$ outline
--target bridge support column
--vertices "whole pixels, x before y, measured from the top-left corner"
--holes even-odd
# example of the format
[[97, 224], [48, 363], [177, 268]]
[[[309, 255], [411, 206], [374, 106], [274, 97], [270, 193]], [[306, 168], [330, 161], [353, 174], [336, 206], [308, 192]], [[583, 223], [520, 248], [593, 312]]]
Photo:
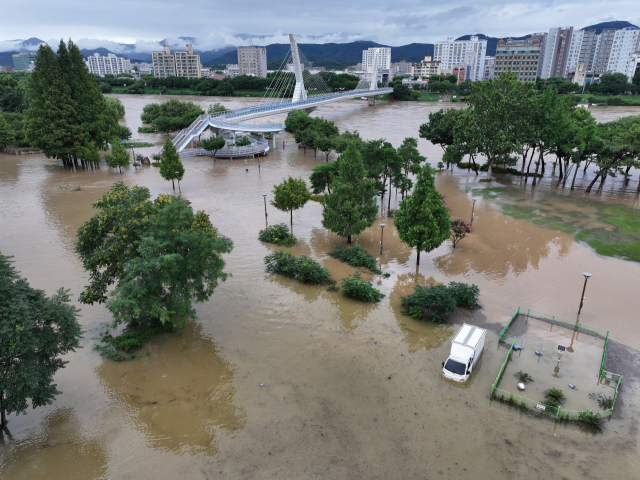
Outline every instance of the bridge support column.
[[368, 105], [371, 106], [375, 106], [376, 104], [376, 96], [370, 96], [372, 97], [368, 97]]
[[275, 150], [276, 146], [276, 132], [273, 132], [273, 139], [272, 137], [273, 143], [273, 147]]

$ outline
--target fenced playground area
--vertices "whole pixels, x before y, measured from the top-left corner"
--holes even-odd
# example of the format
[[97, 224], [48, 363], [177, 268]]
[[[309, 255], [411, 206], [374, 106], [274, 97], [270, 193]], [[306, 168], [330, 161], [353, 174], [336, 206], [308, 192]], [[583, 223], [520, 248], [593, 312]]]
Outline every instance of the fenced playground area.
[[[505, 351], [505, 359], [491, 389], [491, 398], [500, 400], [527, 410], [534, 410], [557, 419], [584, 421], [588, 417], [599, 414], [601, 418], [610, 417], [613, 412], [623, 376], [604, 370], [609, 335], [608, 331], [533, 310], [518, 307], [499, 335], [499, 348]], [[561, 390], [565, 398], [558, 404], [545, 396], [550, 389]], [[520, 372], [528, 374], [531, 380], [523, 381]], [[525, 383], [524, 392], [517, 387], [519, 383]]]

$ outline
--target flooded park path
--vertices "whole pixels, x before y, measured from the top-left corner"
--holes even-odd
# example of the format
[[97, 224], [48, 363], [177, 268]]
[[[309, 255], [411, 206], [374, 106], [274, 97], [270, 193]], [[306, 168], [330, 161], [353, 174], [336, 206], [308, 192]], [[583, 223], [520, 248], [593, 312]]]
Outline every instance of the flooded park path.
[[[324, 163], [324, 155], [296, 148], [290, 135], [280, 134], [277, 147], [260, 160], [213, 160], [203, 157], [186, 159], [182, 195], [209, 215], [213, 224], [234, 242], [234, 250], [224, 257], [233, 276], [218, 288], [210, 301], [197, 307], [199, 319], [176, 333], [154, 336], [134, 361], [118, 363], [103, 359], [91, 347], [110, 316], [104, 306], [82, 306], [83, 348], [66, 356], [69, 364], [55, 376], [61, 394], [52, 405], [9, 418], [9, 432], [0, 436], [0, 479], [99, 479], [426, 478], [569, 478], [638, 478], [640, 393], [633, 376], [625, 381], [616, 412], [600, 434], [524, 413], [489, 399], [490, 387], [505, 356], [498, 349], [498, 331], [520, 304], [571, 319], [576, 317], [584, 270], [592, 273], [580, 322], [612, 331], [614, 367], [637, 372], [640, 329], [636, 304], [640, 263], [599, 255], [570, 232], [504, 213], [500, 198], [476, 193], [488, 185], [467, 170], [442, 171], [435, 178], [453, 217], [470, 218], [473, 196], [477, 196], [473, 234], [454, 250], [449, 241], [423, 258], [417, 269], [415, 252], [400, 242], [391, 218], [382, 217], [356, 240], [379, 257], [380, 222], [386, 222], [381, 268], [391, 276], [372, 280], [386, 296], [377, 306], [356, 302], [323, 287], [303, 285], [289, 279], [264, 273], [263, 257], [277, 248], [256, 240], [265, 223], [262, 195], [288, 175], [307, 179], [313, 167]], [[76, 299], [88, 279], [74, 251], [76, 229], [96, 212], [91, 206], [117, 180], [148, 187], [153, 197], [173, 191], [155, 167], [69, 171], [40, 155], [0, 155], [0, 252], [14, 256], [15, 266], [33, 286], [51, 292], [64, 285]], [[364, 139], [385, 138], [397, 147], [442, 105], [419, 103], [383, 103], [374, 108], [356, 100], [326, 105], [313, 114], [335, 121], [341, 130], [358, 130]], [[482, 310], [460, 313], [441, 326], [403, 316], [399, 299], [417, 285], [454, 281], [473, 283], [480, 286]], [[334, 245], [345, 242], [321, 227], [322, 205], [313, 201], [293, 214], [293, 229], [300, 242], [290, 250], [319, 259], [337, 281], [357, 270], [326, 255]], [[459, 324], [465, 321], [489, 328], [485, 350], [469, 382], [462, 386], [440, 379], [440, 369]], [[597, 208], [567, 206], [584, 199], [584, 193], [562, 194], [546, 179], [535, 191], [529, 187], [505, 202], [570, 212], [573, 207], [583, 225], [598, 226]], [[143, 105], [160, 97], [121, 96], [126, 109], [125, 122], [135, 133]], [[636, 197], [606, 192], [593, 201], [638, 208]], [[633, 109], [610, 107], [594, 111], [599, 122], [636, 113]], [[434, 166], [441, 159], [442, 149], [421, 139], [418, 148]], [[231, 109], [256, 100], [187, 98], [204, 106], [219, 100]], [[288, 215], [268, 206], [270, 223], [288, 222]], [[496, 185], [520, 191], [516, 180], [500, 177]], [[133, 138], [159, 143], [165, 136], [134, 134]], [[148, 156], [158, 147], [136, 149]], [[579, 385], [586, 393], [592, 385]]]

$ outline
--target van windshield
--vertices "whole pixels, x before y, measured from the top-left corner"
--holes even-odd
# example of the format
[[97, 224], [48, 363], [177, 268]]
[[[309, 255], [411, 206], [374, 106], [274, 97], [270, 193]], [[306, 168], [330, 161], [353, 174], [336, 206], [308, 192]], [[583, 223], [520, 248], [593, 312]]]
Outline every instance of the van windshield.
[[466, 365], [456, 361], [452, 359], [448, 359], [445, 365], [445, 369], [455, 374], [460, 375], [465, 375], [466, 369]]

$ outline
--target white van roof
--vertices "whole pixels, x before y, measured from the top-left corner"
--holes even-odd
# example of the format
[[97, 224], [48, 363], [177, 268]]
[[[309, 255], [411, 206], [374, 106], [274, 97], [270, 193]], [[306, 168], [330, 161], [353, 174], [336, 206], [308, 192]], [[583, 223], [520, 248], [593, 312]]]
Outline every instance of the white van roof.
[[484, 329], [472, 325], [464, 324], [454, 338], [452, 343], [457, 343], [463, 346], [468, 346], [474, 348], [478, 343], [485, 331]]

